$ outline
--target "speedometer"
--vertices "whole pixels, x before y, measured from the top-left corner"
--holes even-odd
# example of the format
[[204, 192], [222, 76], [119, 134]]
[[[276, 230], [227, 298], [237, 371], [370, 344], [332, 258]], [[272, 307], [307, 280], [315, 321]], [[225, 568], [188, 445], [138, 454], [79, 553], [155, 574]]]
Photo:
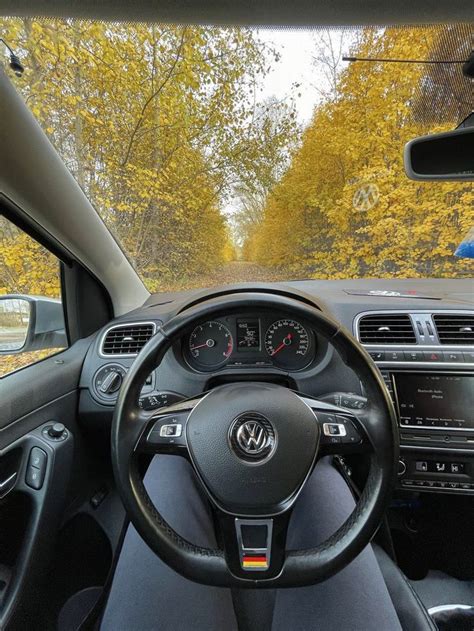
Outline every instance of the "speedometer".
[[265, 335], [265, 348], [273, 363], [280, 367], [288, 369], [299, 369], [306, 365], [308, 352], [310, 345], [310, 338], [308, 332], [303, 325], [296, 321], [291, 319], [282, 319], [272, 323], [268, 328]]

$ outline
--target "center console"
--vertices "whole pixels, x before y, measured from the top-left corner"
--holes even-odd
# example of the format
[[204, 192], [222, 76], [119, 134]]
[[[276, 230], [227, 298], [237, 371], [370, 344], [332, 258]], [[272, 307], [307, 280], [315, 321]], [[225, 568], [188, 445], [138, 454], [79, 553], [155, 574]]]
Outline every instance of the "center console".
[[398, 487], [407, 490], [465, 494], [474, 493], [474, 312], [430, 313], [402, 314], [398, 312], [372, 312], [366, 316], [362, 314], [356, 322], [355, 333], [366, 348], [378, 366], [393, 400], [398, 417], [400, 436], [400, 454]]
[[399, 419], [401, 455], [399, 466], [399, 485], [403, 488], [440, 492], [463, 493], [474, 493], [474, 372], [413, 371], [404, 369], [382, 370], [386, 383], [393, 398]]

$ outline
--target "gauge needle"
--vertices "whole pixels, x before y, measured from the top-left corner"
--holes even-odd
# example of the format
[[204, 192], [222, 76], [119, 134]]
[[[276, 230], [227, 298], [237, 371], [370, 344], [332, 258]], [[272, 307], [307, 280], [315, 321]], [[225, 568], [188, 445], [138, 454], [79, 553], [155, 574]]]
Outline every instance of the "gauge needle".
[[272, 352], [271, 356], [275, 355], [279, 352], [286, 346], [287, 346], [291, 343], [292, 335], [293, 334], [289, 333], [283, 339], [283, 340], [279, 346]]
[[190, 351], [191, 350], [192, 351], [205, 347], [212, 348], [215, 344], [214, 340], [209, 339], [204, 343], [197, 346], [191, 347]]
[[192, 352], [194, 350], [195, 350], [205, 347], [207, 347], [207, 343], [206, 343], [196, 346], [191, 347]]

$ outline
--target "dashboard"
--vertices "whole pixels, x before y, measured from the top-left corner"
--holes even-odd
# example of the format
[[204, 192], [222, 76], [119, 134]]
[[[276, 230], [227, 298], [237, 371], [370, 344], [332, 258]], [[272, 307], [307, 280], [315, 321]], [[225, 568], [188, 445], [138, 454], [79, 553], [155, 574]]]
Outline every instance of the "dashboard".
[[[252, 287], [235, 286], [214, 290], [217, 295], [247, 290], [273, 292], [309, 302], [348, 329], [364, 345], [383, 376], [399, 418], [401, 456], [397, 488], [404, 491], [474, 494], [474, 308], [472, 280], [418, 280], [413, 281], [301, 281]], [[235, 380], [270, 380], [316, 398], [350, 409], [361, 409], [366, 403], [365, 394], [358, 379], [333, 348], [305, 322], [287, 313], [258, 311], [249, 304], [248, 308], [199, 323], [185, 334], [166, 354], [161, 365], [148, 378], [142, 389], [139, 405], [150, 410], [207, 391], [217, 385]], [[116, 320], [99, 332], [90, 347], [81, 376], [79, 405], [81, 421], [93, 431], [110, 427], [114, 405], [123, 379], [139, 349], [159, 327], [188, 306], [210, 297], [210, 291], [198, 291], [156, 294], [139, 310]]]
[[246, 368], [273, 368], [291, 371], [298, 371], [308, 367], [314, 360], [317, 349], [316, 336], [307, 323], [279, 314], [268, 314], [251, 311], [198, 324], [182, 342], [182, 351], [184, 359], [191, 368], [200, 371], [212, 371], [223, 367]]

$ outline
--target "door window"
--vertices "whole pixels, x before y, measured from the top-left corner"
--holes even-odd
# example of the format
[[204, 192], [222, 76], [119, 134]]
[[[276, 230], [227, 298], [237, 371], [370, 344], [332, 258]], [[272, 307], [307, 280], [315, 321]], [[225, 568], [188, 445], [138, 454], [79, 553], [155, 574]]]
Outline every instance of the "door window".
[[67, 347], [67, 341], [61, 297], [59, 260], [44, 247], [3, 216], [0, 216], [0, 377], [4, 377], [14, 371], [25, 367], [63, 350]]

